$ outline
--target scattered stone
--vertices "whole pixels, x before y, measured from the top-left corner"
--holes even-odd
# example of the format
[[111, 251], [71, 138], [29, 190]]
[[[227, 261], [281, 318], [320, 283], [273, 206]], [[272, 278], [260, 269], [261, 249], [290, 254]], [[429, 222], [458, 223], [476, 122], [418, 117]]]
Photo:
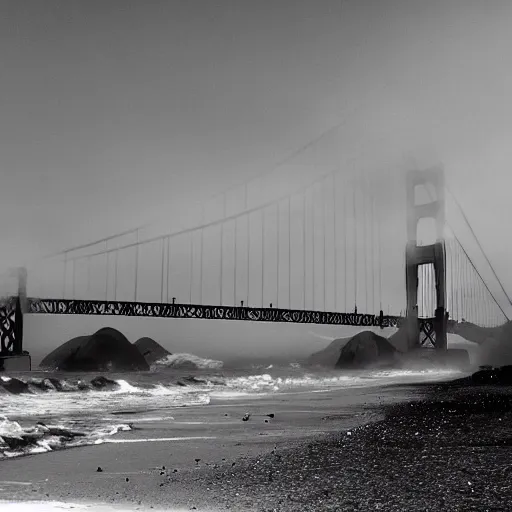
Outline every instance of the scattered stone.
[[243, 416], [242, 421], [248, 421], [251, 416], [251, 414], [247, 413]]
[[97, 470], [95, 471], [98, 472], [103, 472], [103, 469], [102, 468], [98, 466]]

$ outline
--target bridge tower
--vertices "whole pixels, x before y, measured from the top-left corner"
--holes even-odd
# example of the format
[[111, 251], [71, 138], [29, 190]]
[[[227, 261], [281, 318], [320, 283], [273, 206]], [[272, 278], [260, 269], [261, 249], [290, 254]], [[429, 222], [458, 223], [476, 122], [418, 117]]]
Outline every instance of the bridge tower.
[[[446, 310], [446, 253], [444, 237], [445, 215], [444, 170], [441, 166], [422, 170], [410, 170], [406, 176], [407, 238], [405, 264], [406, 262], [406, 278], [407, 316], [409, 320], [408, 344], [410, 349], [420, 346], [420, 339], [423, 334], [429, 338], [437, 350], [447, 350], [447, 326], [448, 314]], [[424, 319], [418, 319], [418, 270], [420, 266], [432, 264], [434, 270], [436, 294], [436, 306], [434, 318]], [[431, 218], [435, 220], [436, 230], [436, 242], [429, 245], [418, 245], [417, 234], [418, 223], [425, 218]], [[421, 186], [430, 191], [430, 202], [417, 204], [416, 188]], [[435, 333], [435, 339], [431, 334]]]
[[12, 290], [4, 297], [0, 299], [0, 371], [26, 371], [31, 369], [31, 361], [30, 356], [27, 352], [23, 350], [23, 315], [26, 311], [27, 307], [27, 273], [25, 268], [18, 268], [13, 275], [17, 281], [17, 290]]

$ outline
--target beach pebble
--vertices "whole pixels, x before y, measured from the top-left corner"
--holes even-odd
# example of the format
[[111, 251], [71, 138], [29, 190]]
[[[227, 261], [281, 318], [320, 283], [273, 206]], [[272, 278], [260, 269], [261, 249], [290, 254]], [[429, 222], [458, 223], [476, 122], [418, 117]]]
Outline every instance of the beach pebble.
[[100, 467], [98, 467], [96, 471], [99, 472], [103, 472], [103, 469]]
[[248, 413], [247, 413], [243, 416], [242, 421], [248, 421], [251, 415]]

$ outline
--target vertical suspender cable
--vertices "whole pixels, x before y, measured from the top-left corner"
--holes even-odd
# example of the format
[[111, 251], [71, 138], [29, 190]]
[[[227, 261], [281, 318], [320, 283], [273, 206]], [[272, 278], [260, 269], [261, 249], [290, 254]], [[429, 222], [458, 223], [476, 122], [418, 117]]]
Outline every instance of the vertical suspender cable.
[[261, 211], [262, 220], [261, 221], [261, 240], [262, 238], [261, 245], [262, 250], [261, 259], [262, 257], [261, 266], [262, 279], [261, 284], [261, 300], [262, 308], [265, 307], [264, 300], [264, 295], [265, 273], [264, 261], [265, 259], [265, 212], [264, 207]]
[[372, 293], [371, 310], [374, 315], [375, 313], [375, 250], [375, 234], [374, 230], [375, 214], [375, 203], [373, 191], [373, 188], [370, 184], [370, 228], [371, 250], [371, 273]]
[[191, 305], [192, 301], [192, 297], [193, 277], [193, 247], [194, 249], [193, 242], [193, 232], [191, 232], [190, 237], [190, 263], [189, 265], [190, 269], [190, 273], [189, 294], [189, 302]]
[[[199, 277], [199, 304], [203, 304], [203, 271], [204, 249], [204, 228], [201, 228], [200, 233], [200, 254]], [[201, 224], [204, 225], [205, 223], [205, 211], [204, 202], [201, 205]]]
[[220, 263], [219, 267], [219, 303], [222, 307], [223, 303], [223, 249], [223, 245], [224, 231], [223, 226], [224, 228], [224, 224], [222, 221], [221, 225], [220, 230], [221, 228], [220, 235], [220, 248], [219, 259]]
[[[224, 230], [224, 219], [221, 223], [220, 244], [220, 266], [219, 287], [220, 305], [223, 306], [223, 252]], [[227, 207], [226, 202], [227, 200], [225, 192], [223, 195], [223, 219], [227, 218], [226, 217], [226, 211]]]
[[166, 288], [166, 302], [169, 303], [169, 299], [170, 283], [170, 277], [171, 271], [170, 266], [171, 262], [170, 249], [170, 237], [168, 237], [167, 240], [167, 268], [166, 275], [167, 273]]
[[75, 275], [76, 265], [76, 261], [77, 260], [73, 259], [72, 276], [72, 299], [75, 299]]
[[165, 239], [164, 236], [161, 240], [162, 244], [161, 251], [161, 297], [161, 303], [165, 302], [164, 301], [164, 282], [165, 254]]
[[234, 255], [233, 276], [234, 280], [233, 289], [233, 305], [236, 306], [237, 304], [237, 286], [236, 282], [237, 278], [237, 244], [238, 226], [237, 217], [235, 217], [234, 222], [234, 249], [233, 247]]
[[337, 259], [338, 259], [337, 252], [337, 206], [336, 197], [337, 191], [336, 186], [337, 182], [336, 178], [337, 174], [336, 172], [332, 174], [333, 178], [332, 189], [333, 195], [332, 199], [333, 203], [333, 226], [334, 260], [333, 267], [334, 265], [334, 311], [338, 312], [338, 282]]
[[291, 196], [289, 196], [288, 201], [288, 254], [289, 258], [288, 267], [288, 281], [289, 309], [292, 309], [291, 304]]
[[368, 301], [368, 260], [367, 235], [367, 185], [366, 176], [363, 172], [362, 187], [362, 196], [363, 218], [363, 241], [364, 263], [365, 306], [365, 312], [368, 313], [369, 312]]
[[135, 251], [136, 249], [135, 260], [135, 269], [134, 288], [134, 302], [137, 302], [138, 280], [138, 272], [139, 250], [139, 231], [137, 228], [136, 233], [136, 244]]
[[325, 179], [322, 182], [322, 204], [323, 202], [322, 214], [323, 228], [322, 226], [323, 246], [323, 310], [325, 311], [327, 310], [326, 305], [326, 244], [326, 206], [325, 183]]
[[108, 297], [109, 279], [109, 259], [108, 244], [108, 240], [105, 241], [106, 261], [106, 276], [105, 295], [105, 300], [108, 301]]
[[[247, 303], [247, 307], [249, 307], [250, 291], [250, 215], [251, 214], [247, 213]], [[246, 187], [247, 189], [247, 184]]]
[[67, 275], [67, 271], [68, 253], [66, 252], [64, 253], [63, 278], [63, 299], [66, 299], [67, 285], [66, 287]]
[[114, 280], [114, 301], [117, 301], [117, 290], [118, 270], [118, 260], [119, 252], [120, 251], [116, 250], [115, 255], [115, 261]]
[[306, 310], [306, 192], [305, 190], [303, 197], [303, 236], [302, 240], [303, 244], [303, 309]]
[[353, 191], [353, 223], [354, 233], [353, 231], [354, 239], [354, 289], [354, 301], [355, 309], [357, 309], [358, 286], [357, 271], [357, 231], [356, 208], [356, 183], [354, 180]]
[[345, 177], [343, 185], [343, 208], [344, 214], [343, 218], [344, 230], [344, 243], [343, 247], [344, 251], [344, 311], [348, 313], [348, 292], [347, 269], [347, 219], [348, 215], [347, 206], [347, 182]]
[[91, 300], [90, 291], [91, 271], [91, 259], [90, 255], [87, 259], [87, 286], [86, 291], [87, 295], [87, 299]]
[[312, 248], [312, 309], [315, 310], [315, 265], [315, 204], [315, 188], [313, 184], [312, 189], [311, 196], [311, 222], [312, 230], [311, 234], [312, 242], [311, 246]]
[[381, 311], [383, 307], [382, 305], [383, 301], [382, 300], [382, 246], [381, 223], [381, 216], [380, 211], [377, 214], [377, 237], [378, 249], [377, 253], [378, 261], [378, 290], [379, 304], [379, 308]]
[[[247, 213], [247, 270], [247, 306], [249, 306], [250, 290], [250, 215], [251, 214]], [[245, 211], [249, 210], [248, 209], [248, 185], [249, 184], [245, 183], [244, 194], [245, 199], [244, 201]]]
[[467, 310], [467, 298], [466, 285], [467, 281], [466, 270], [466, 264], [467, 262], [465, 258], [463, 259], [461, 254], [461, 267], [462, 271], [461, 274], [462, 280], [461, 285], [461, 289], [463, 305], [463, 316], [466, 320], [468, 319]]
[[276, 257], [276, 305], [279, 309], [279, 300], [280, 278], [280, 237], [281, 239], [280, 232], [281, 234], [280, 227], [280, 205], [278, 201], [276, 204], [277, 221], [276, 222], [276, 252], [277, 250]]

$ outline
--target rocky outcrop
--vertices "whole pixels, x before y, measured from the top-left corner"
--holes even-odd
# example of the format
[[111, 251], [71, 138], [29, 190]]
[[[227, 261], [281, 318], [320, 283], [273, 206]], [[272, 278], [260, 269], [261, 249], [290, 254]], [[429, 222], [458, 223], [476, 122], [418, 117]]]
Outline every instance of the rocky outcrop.
[[390, 366], [396, 363], [396, 349], [391, 345], [387, 339], [378, 335], [371, 331], [364, 331], [351, 338], [349, 342], [344, 345], [335, 366], [337, 368], [361, 368]]
[[134, 344], [145, 359], [148, 364], [150, 365], [163, 358], [167, 356], [171, 355], [171, 353], [154, 340], [148, 337], [143, 337], [136, 341]]
[[322, 366], [329, 368], [359, 368], [384, 366], [396, 363], [396, 359], [397, 350], [387, 339], [371, 331], [363, 331], [350, 338], [339, 338], [334, 340], [324, 349], [311, 355], [307, 361], [308, 364]]
[[119, 384], [115, 381], [107, 378], [103, 376], [98, 376], [90, 381], [91, 386], [95, 389], [100, 390], [98, 389], [105, 390], [111, 390], [111, 391], [119, 389]]
[[500, 386], [512, 386], [512, 365], [505, 365], [507, 366], [495, 367], [483, 367], [478, 371], [467, 377], [455, 380], [447, 384], [450, 386], [487, 386], [491, 385]]
[[31, 392], [27, 383], [19, 379], [15, 378], [0, 378], [0, 388], [5, 391], [11, 394], [18, 394], [29, 393]]
[[351, 338], [347, 337], [348, 338], [338, 338], [333, 340], [327, 347], [320, 351], [314, 353], [307, 359], [307, 364], [315, 366], [321, 366], [330, 368], [334, 368], [340, 356], [342, 348], [349, 342]]
[[83, 336], [71, 339], [46, 356], [39, 366], [44, 369], [67, 371], [142, 371], [149, 370], [149, 365], [135, 345], [131, 344], [123, 334], [115, 329], [106, 327], [89, 336]]

